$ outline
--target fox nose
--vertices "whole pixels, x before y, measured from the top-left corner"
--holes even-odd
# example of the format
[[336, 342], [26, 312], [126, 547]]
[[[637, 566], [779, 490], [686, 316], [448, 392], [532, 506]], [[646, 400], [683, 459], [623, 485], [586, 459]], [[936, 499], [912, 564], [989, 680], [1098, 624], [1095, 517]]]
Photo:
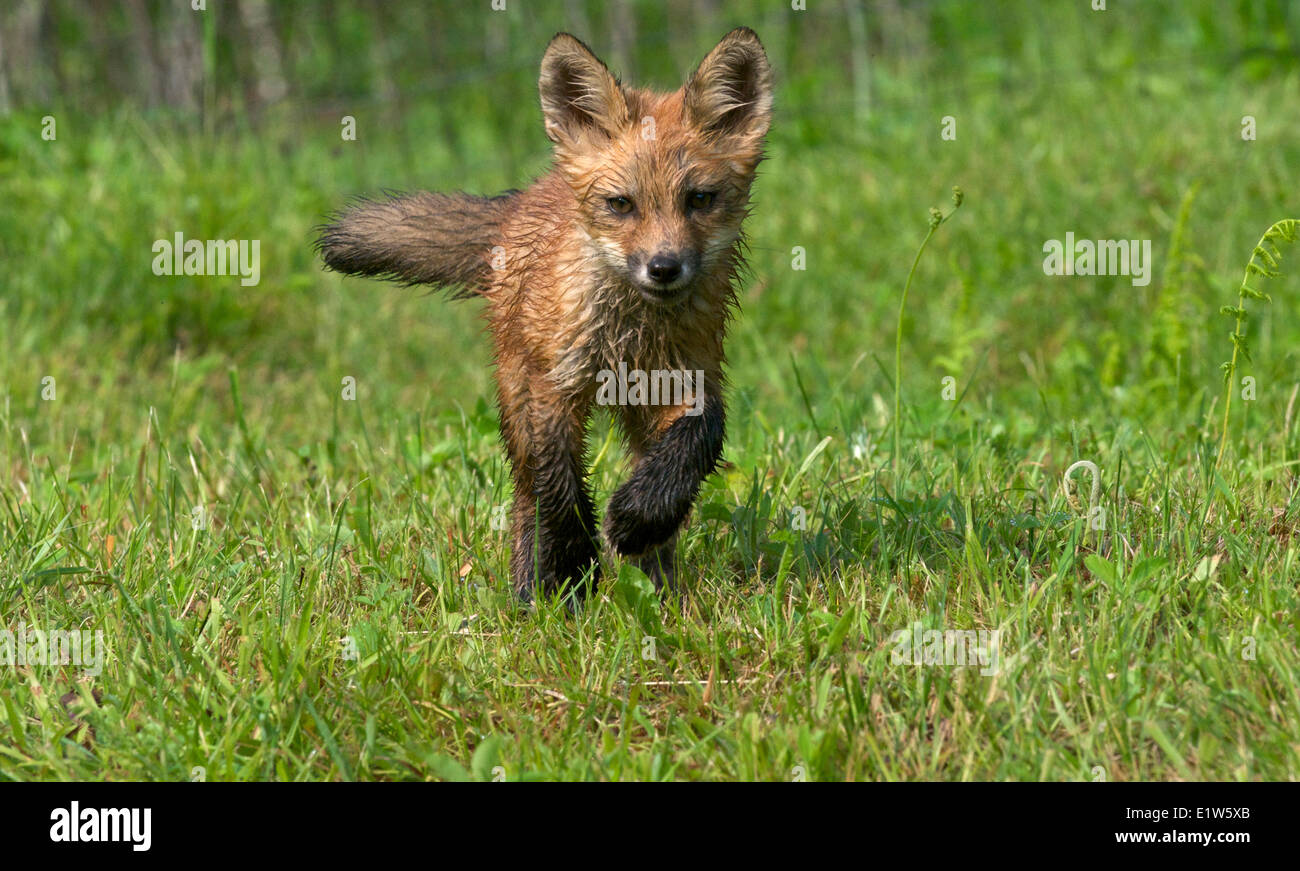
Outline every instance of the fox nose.
[[647, 262], [647, 272], [650, 278], [658, 283], [666, 285], [670, 284], [682, 274], [682, 264], [677, 258], [667, 255], [657, 254]]

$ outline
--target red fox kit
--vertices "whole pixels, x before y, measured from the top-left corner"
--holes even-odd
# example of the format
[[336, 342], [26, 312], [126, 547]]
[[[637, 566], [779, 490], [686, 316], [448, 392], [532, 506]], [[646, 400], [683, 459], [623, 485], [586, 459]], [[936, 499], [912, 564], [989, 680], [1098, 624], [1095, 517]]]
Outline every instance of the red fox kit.
[[[326, 264], [339, 272], [456, 288], [462, 296], [483, 296], [495, 352], [501, 429], [513, 475], [511, 582], [522, 598], [574, 587], [580, 596], [598, 569], [597, 524], [584, 461], [587, 422], [594, 404], [612, 404], [634, 463], [630, 477], [611, 495], [603, 533], [612, 550], [637, 562], [660, 586], [673, 580], [675, 540], [705, 477], [715, 469], [724, 441], [723, 342], [743, 247], [742, 224], [750, 208], [749, 193], [770, 121], [772, 94], [770, 66], [755, 32], [740, 27], [722, 39], [679, 90], [665, 95], [623, 86], [580, 40], [562, 32], [551, 41], [542, 61], [539, 85], [546, 132], [556, 148], [554, 168], [528, 188], [493, 197], [425, 193], [358, 202], [322, 229], [318, 244]], [[612, 372], [625, 379], [630, 371], [636, 383], [609, 390]]]

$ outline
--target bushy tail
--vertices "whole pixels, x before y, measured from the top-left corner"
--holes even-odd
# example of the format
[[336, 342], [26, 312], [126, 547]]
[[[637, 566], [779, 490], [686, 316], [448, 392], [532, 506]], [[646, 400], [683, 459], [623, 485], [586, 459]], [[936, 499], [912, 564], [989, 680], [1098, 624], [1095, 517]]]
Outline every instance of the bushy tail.
[[427, 284], [458, 288], [457, 296], [471, 296], [482, 289], [498, 230], [517, 192], [512, 191], [493, 197], [422, 192], [408, 195], [390, 195], [383, 201], [360, 199], [333, 217], [330, 223], [320, 228], [316, 246], [328, 268], [344, 273], [394, 280], [408, 285]]

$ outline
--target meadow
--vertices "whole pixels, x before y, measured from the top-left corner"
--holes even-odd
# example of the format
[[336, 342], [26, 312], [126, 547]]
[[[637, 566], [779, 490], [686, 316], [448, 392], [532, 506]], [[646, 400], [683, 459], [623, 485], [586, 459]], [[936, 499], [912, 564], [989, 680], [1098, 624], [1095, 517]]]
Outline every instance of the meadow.
[[[387, 87], [359, 60], [384, 31], [360, 29], [312, 63], [316, 91], [250, 113], [219, 75], [201, 117], [93, 94], [16, 105], [0, 125], [0, 627], [102, 631], [106, 654], [98, 675], [72, 665], [0, 666], [0, 780], [1295, 780], [1300, 769], [1300, 477], [1300, 245], [1255, 246], [1274, 222], [1300, 216], [1300, 42], [1273, 3], [1035, 3], [824, 4], [807, 12], [726, 1], [682, 31], [653, 3], [629, 7], [650, 38], [623, 57], [634, 81], [672, 88], [733, 23], [756, 28], [777, 72], [777, 111], [748, 229], [750, 266], [729, 340], [729, 428], [723, 468], [707, 481], [680, 544], [682, 589], [659, 599], [645, 576], [607, 556], [601, 592], [576, 614], [560, 599], [523, 608], [509, 591], [507, 534], [499, 520], [510, 496], [478, 303], [325, 272], [312, 248], [315, 227], [351, 196], [387, 189], [501, 191], [545, 172], [551, 158], [537, 108], [536, 64], [551, 32], [579, 28], [565, 3], [493, 19], [491, 64], [481, 48], [482, 11], [399, 25], [457, 28], [464, 43], [425, 78], [399, 58]], [[154, 275], [152, 244], [179, 232], [192, 239], [260, 239], [260, 278]], [[1149, 239], [1151, 278], [1045, 274], [1045, 241]], [[912, 661], [942, 631], [996, 637], [996, 667]], [[598, 507], [627, 473], [617, 438], [600, 418], [589, 444]], [[1234, 356], [1235, 315], [1243, 307], [1246, 350]], [[946, 217], [920, 254], [934, 207]], [[356, 119], [356, 141], [339, 136], [342, 116]], [[57, 118], [57, 139], [41, 138], [44, 117]]]

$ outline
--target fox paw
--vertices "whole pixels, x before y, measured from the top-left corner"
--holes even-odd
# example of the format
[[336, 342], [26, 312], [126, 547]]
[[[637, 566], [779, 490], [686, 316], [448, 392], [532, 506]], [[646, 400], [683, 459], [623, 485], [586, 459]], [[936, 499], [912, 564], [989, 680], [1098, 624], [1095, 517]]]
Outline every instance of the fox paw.
[[667, 542], [651, 549], [645, 553], [635, 558], [635, 565], [644, 572], [653, 583], [656, 590], [672, 589], [676, 583], [676, 564], [675, 553], [676, 537], [674, 536]]
[[606, 509], [605, 528], [605, 537], [612, 549], [622, 556], [639, 556], [668, 541], [684, 519], [684, 515], [676, 516], [656, 509], [649, 499], [636, 490], [624, 485], [613, 494]]

